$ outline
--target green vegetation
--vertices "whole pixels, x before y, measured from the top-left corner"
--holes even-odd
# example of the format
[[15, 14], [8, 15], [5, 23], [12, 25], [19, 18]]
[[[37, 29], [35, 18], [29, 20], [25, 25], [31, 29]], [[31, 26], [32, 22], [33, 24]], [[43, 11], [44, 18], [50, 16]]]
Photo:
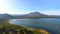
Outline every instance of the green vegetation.
[[[27, 27], [24, 27], [24, 26], [19, 26], [19, 25], [11, 24], [9, 22], [7, 19], [2, 19], [0, 20], [0, 34], [43, 34], [43, 33], [41, 33], [42, 30], [41, 31], [39, 31], [35, 29], [34, 30], [27, 30]], [[47, 31], [45, 31], [46, 33]], [[48, 32], [47, 34], [49, 34]], [[43, 30], [44, 31], [44, 30]]]

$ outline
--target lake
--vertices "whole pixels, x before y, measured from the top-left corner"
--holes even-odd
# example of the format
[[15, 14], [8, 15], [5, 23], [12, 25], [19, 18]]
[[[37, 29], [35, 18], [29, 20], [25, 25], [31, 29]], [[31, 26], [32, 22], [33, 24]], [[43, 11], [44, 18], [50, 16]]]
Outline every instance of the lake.
[[40, 18], [38, 19], [12, 19], [9, 21], [11, 24], [15, 24], [20, 25], [28, 26], [38, 29], [42, 28], [47, 30], [55, 34], [60, 34], [60, 18]]

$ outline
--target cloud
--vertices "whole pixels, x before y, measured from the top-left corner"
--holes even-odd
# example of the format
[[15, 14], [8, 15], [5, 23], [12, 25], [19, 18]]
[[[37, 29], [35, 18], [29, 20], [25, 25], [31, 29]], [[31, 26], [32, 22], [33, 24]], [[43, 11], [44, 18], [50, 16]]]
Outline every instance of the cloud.
[[18, 14], [18, 12], [10, 9], [3, 9], [5, 10], [0, 10], [1, 15], [2, 14], [6, 13], [11, 14]]
[[[28, 14], [29, 13], [34, 12], [36, 11], [32, 11], [22, 10], [14, 10], [11, 8], [9, 9], [1, 9], [0, 12], [2, 14], [6, 13], [11, 14]], [[60, 10], [42, 10], [38, 11], [38, 12], [49, 15], [60, 15]]]
[[41, 10], [41, 13], [49, 15], [60, 15], [60, 10]]
[[30, 11], [22, 10], [14, 10], [10, 8], [11, 9], [2, 9], [0, 10], [0, 14], [8, 13], [9, 14], [27, 14], [31, 12], [35, 12], [34, 11]]

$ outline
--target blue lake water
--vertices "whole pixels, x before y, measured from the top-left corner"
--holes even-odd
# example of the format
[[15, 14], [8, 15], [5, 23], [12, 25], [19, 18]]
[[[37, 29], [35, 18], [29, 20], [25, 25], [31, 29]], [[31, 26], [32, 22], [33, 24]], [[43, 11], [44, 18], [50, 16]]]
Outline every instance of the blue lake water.
[[29, 26], [31, 27], [40, 29], [41, 28], [45, 29], [55, 34], [60, 34], [60, 18], [41, 18], [39, 19], [11, 19], [10, 22], [12, 24], [22, 25]]

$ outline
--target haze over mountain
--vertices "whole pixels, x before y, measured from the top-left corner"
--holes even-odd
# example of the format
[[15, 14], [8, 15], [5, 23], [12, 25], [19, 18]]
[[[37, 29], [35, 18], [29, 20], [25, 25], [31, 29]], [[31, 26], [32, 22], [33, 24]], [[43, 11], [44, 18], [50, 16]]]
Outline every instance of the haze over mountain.
[[47, 15], [37, 12], [33, 12], [28, 14], [22, 15], [23, 18], [39, 18], [44, 16], [48, 16]]
[[8, 14], [0, 14], [0, 19], [10, 19], [14, 17]]
[[0, 19], [14, 19], [25, 18], [60, 18], [60, 16], [52, 15], [47, 15], [37, 12], [32, 12], [32, 13], [21, 15], [14, 15], [4, 14], [0, 14]]

